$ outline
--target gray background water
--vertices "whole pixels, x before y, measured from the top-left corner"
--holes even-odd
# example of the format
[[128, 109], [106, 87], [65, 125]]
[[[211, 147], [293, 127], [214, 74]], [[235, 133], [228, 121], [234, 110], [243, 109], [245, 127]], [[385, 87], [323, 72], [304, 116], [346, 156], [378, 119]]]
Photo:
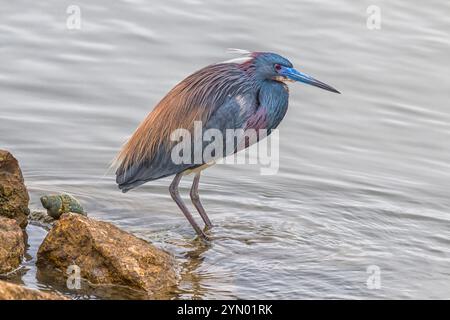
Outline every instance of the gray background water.
[[[450, 2], [446, 1], [199, 1], [44, 1], [0, 1], [0, 147], [12, 151], [20, 161], [31, 196], [31, 208], [39, 208], [38, 197], [49, 192], [70, 192], [81, 199], [91, 216], [111, 222], [172, 252], [182, 264], [182, 280], [174, 298], [450, 298], [450, 260], [450, 145], [450, 63]], [[211, 233], [215, 239], [209, 246], [195, 240], [193, 231], [169, 196], [167, 190], [170, 179], [156, 181], [123, 196], [117, 189], [112, 174], [103, 175], [121, 145], [164, 94], [181, 79], [205, 65], [231, 58], [224, 50], [229, 47], [277, 52], [289, 58], [296, 67], [342, 90], [340, 96], [300, 84], [291, 84], [290, 109], [280, 128], [280, 170], [276, 176], [261, 176], [257, 166], [216, 166], [206, 171], [200, 184], [204, 203], [216, 227]], [[55, 290], [35, 275], [35, 251], [45, 231], [30, 225], [30, 257], [18, 280], [32, 287]], [[68, 30], [66, 8], [72, 4], [81, 6], [81, 30]], [[366, 26], [368, 5], [378, 5], [381, 9], [381, 30], [369, 30]], [[367, 267], [377, 265], [381, 271], [381, 289], [369, 289]], [[182, 182], [182, 192], [187, 194], [190, 181]]]

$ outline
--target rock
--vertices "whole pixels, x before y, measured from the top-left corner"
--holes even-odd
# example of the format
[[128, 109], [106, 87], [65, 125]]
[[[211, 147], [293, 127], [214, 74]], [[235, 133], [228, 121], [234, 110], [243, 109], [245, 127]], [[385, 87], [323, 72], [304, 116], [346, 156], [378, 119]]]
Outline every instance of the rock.
[[24, 235], [23, 231], [15, 220], [2, 217], [0, 217], [0, 274], [6, 273], [12, 271], [18, 267], [19, 267], [22, 258], [25, 251], [25, 242]]
[[44, 208], [47, 209], [47, 214], [51, 217], [58, 220], [60, 216], [64, 213], [76, 213], [86, 215], [86, 213], [78, 200], [74, 197], [65, 193], [60, 194], [41, 196], [40, 200]]
[[65, 275], [69, 266], [74, 265], [79, 267], [81, 277], [94, 284], [122, 285], [139, 290], [143, 290], [150, 294], [168, 289], [176, 283], [175, 263], [173, 258], [166, 252], [156, 248], [147, 242], [119, 229], [110, 223], [98, 221], [81, 215], [69, 213], [62, 215], [49, 232], [39, 249], [37, 264], [39, 268], [59, 269]]
[[10, 283], [0, 280], [0, 300], [68, 300], [67, 298], [61, 295], [57, 294], [44, 292], [27, 288], [19, 285]]
[[27, 224], [27, 217], [29, 213], [28, 205], [29, 201], [29, 196], [26, 188], [24, 184], [22, 173], [17, 161], [8, 151], [0, 150], [0, 216], [6, 216], [4, 217], [15, 219], [23, 229]]

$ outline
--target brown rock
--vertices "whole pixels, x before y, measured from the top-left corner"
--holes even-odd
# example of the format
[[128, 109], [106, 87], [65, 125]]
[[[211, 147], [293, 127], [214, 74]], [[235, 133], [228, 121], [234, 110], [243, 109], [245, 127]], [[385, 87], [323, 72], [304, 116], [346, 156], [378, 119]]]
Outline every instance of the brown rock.
[[48, 293], [40, 291], [27, 288], [19, 285], [6, 282], [0, 280], [0, 300], [67, 300], [67, 298], [61, 295], [52, 293]]
[[143, 290], [149, 293], [154, 293], [168, 289], [176, 282], [175, 264], [174, 260], [168, 253], [156, 248], [147, 242], [121, 230], [110, 223], [98, 221], [78, 214], [69, 213], [62, 215], [49, 232], [39, 249], [37, 263], [39, 268], [56, 268], [65, 274], [69, 265], [77, 265], [80, 269], [81, 277], [95, 284], [104, 284], [123, 285], [134, 289]]
[[27, 224], [27, 217], [29, 213], [28, 205], [29, 201], [29, 196], [26, 188], [24, 184], [24, 180], [18, 162], [8, 151], [0, 150], [0, 216], [6, 216], [4, 217], [15, 219], [23, 229]]
[[15, 269], [20, 265], [21, 261], [23, 255], [25, 250], [24, 235], [22, 230], [19, 226], [15, 220], [2, 217], [0, 217], [0, 274], [9, 272]]

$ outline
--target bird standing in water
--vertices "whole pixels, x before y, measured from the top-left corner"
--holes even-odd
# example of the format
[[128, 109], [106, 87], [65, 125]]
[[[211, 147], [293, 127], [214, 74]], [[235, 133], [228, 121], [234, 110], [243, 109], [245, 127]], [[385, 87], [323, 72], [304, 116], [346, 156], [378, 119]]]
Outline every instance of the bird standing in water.
[[[171, 196], [195, 230], [198, 235], [208, 238], [196, 222], [179, 195], [178, 186], [183, 174], [195, 173], [190, 194], [191, 200], [207, 227], [211, 229], [212, 225], [200, 201], [198, 191], [200, 172], [210, 165], [205, 160], [200, 163], [188, 162], [174, 162], [172, 158], [172, 150], [176, 142], [170, 137], [174, 131], [181, 128], [193, 132], [194, 122], [199, 121], [204, 129], [217, 129], [224, 133], [229, 129], [257, 130], [266, 129], [268, 134], [277, 127], [285, 115], [288, 107], [288, 88], [286, 82], [296, 81], [315, 86], [332, 92], [339, 93], [336, 89], [294, 69], [291, 62], [278, 54], [265, 52], [241, 52], [241, 58], [207, 66], [189, 76], [178, 84], [158, 103], [154, 109], [140, 125], [118, 155], [117, 160], [116, 182], [122, 191], [126, 192], [147, 182], [175, 175], [169, 189]], [[225, 156], [240, 151], [236, 148], [222, 155]], [[250, 145], [245, 142], [245, 148]], [[206, 146], [202, 143], [201, 148]]]

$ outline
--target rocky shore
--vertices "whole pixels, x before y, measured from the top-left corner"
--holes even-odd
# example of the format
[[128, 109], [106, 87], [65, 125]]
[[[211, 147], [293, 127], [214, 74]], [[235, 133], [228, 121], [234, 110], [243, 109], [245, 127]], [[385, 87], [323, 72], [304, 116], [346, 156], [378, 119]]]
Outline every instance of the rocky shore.
[[42, 292], [7, 282], [8, 274], [20, 268], [26, 249], [26, 232], [25, 228], [30, 220], [46, 228], [48, 233], [38, 250], [36, 262], [38, 270], [55, 275], [51, 282], [58, 283], [57, 287], [68, 285], [74, 275], [91, 286], [117, 286], [140, 292], [141, 296], [150, 299], [174, 287], [177, 282], [176, 261], [170, 254], [137, 237], [118, 228], [110, 223], [96, 220], [78, 213], [62, 212], [60, 218], [55, 220], [44, 211], [28, 210], [29, 197], [18, 161], [9, 152], [0, 150], [0, 277], [6, 281], [0, 280], [0, 299], [68, 299], [55, 289], [55, 293]]
[[39, 268], [53, 268], [65, 273], [72, 264], [79, 267], [81, 277], [94, 284], [113, 284], [127, 286], [134, 289], [146, 291], [151, 294], [166, 289], [176, 283], [176, 275], [174, 271], [175, 264], [173, 258], [167, 253], [156, 248], [147, 242], [121, 230], [110, 223], [95, 220], [78, 214], [66, 213], [56, 222], [39, 248], [37, 264]]
[[0, 216], [0, 274], [8, 273], [19, 267], [20, 263], [25, 251], [25, 246], [24, 235], [23, 231], [15, 220], [6, 218]]
[[18, 161], [8, 151], [0, 150], [0, 216], [2, 216], [16, 220], [20, 227], [25, 228], [28, 222], [29, 208], [28, 210], [29, 197]]
[[67, 300], [67, 298], [62, 295], [54, 293], [49, 293], [27, 288], [26, 287], [0, 280], [0, 300]]

